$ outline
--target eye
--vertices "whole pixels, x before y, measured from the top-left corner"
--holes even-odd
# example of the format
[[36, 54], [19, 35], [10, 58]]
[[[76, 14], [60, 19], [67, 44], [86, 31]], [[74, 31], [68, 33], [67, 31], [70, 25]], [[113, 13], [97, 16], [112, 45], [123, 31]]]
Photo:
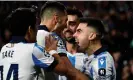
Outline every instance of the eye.
[[77, 31], [79, 34], [82, 30], [81, 29], [77, 29]]
[[76, 22], [74, 21], [69, 21], [69, 25], [74, 26], [76, 25]]

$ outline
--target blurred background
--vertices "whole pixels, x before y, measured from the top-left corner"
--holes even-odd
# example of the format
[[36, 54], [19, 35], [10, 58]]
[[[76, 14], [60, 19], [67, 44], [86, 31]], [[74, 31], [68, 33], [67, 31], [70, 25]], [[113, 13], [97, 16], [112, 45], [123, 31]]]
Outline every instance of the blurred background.
[[[103, 44], [104, 44], [108, 45], [109, 49], [109, 51], [113, 57], [115, 61], [115, 65], [117, 72], [117, 80], [133, 80], [133, 1], [60, 1], [67, 7], [73, 7], [77, 8], [82, 11], [83, 15], [86, 17], [96, 17], [102, 19], [107, 33], [104, 39], [103, 40]], [[45, 2], [46, 1], [9, 1], [11, 2], [5, 1], [0, 1], [0, 49], [5, 44], [9, 42], [11, 33], [10, 32], [7, 27], [7, 25], [4, 21], [5, 18], [14, 10], [19, 7], [25, 7], [30, 8], [32, 7], [36, 9], [37, 13], [37, 24], [38, 26], [40, 21], [39, 14], [41, 7]]]

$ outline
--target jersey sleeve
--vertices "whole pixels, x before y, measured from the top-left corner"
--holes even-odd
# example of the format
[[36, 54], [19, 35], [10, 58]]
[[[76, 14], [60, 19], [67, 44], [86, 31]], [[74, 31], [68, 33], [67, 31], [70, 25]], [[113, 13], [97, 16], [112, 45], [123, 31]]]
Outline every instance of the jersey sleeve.
[[42, 30], [38, 30], [37, 33], [37, 38], [36, 36], [37, 42], [37, 44], [40, 46], [45, 47], [45, 37], [49, 35], [49, 32]]
[[53, 68], [57, 65], [57, 61], [54, 59], [55, 58], [45, 52], [44, 48], [40, 46], [36, 43], [35, 44], [35, 45], [33, 49], [32, 60], [33, 58], [34, 65], [40, 68], [49, 69], [49, 68]]

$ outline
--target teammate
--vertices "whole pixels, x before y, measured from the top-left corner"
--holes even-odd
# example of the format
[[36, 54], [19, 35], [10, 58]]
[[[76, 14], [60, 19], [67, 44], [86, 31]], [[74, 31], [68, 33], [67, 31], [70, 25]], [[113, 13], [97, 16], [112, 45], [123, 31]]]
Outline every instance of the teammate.
[[67, 23], [67, 27], [74, 33], [75, 33], [77, 28], [79, 24], [79, 18], [83, 17], [83, 16], [80, 10], [79, 10], [75, 8], [67, 8], [67, 16], [68, 18]]
[[63, 33], [64, 32], [66, 43], [67, 51], [73, 54], [77, 53], [78, 51], [77, 52], [78, 48], [77, 50], [78, 47], [75, 42], [75, 37], [74, 39], [73, 35], [76, 31], [77, 26], [78, 28], [79, 22], [79, 18], [83, 17], [82, 13], [77, 9], [75, 8], [68, 8], [67, 11], [67, 16], [68, 18], [67, 23], [67, 27], [68, 28], [64, 29]]
[[84, 60], [84, 71], [83, 71], [86, 75], [90, 76], [91, 79], [96, 80], [115, 80], [116, 78], [116, 73], [114, 65], [114, 61], [112, 57], [105, 47], [101, 44], [101, 39], [103, 38], [104, 32], [104, 27], [101, 21], [97, 19], [93, 18], [81, 18], [80, 21], [80, 23], [77, 29], [75, 34], [74, 35], [75, 39], [76, 37], [76, 41], [81, 48], [85, 50], [88, 56], [89, 57]]
[[41, 10], [41, 23], [38, 30], [37, 35], [37, 42], [38, 44], [46, 49], [45, 47], [47, 46], [44, 45], [45, 41], [45, 36], [46, 36], [50, 33], [48, 32], [52, 32], [51, 35], [58, 40], [57, 49], [58, 54], [60, 55], [63, 61], [65, 61], [65, 64], [66, 62], [68, 67], [70, 65], [71, 67], [71, 64], [67, 57], [66, 56], [66, 49], [63, 41], [61, 37], [61, 34], [66, 25], [67, 17], [66, 9], [65, 9], [64, 5], [58, 2], [46, 2], [43, 6]]
[[[42, 6], [40, 14], [41, 22], [39, 26], [38, 25], [37, 37], [37, 41], [38, 45], [43, 46], [41, 47], [45, 47], [45, 36], [47, 36], [50, 32], [55, 31], [52, 33], [52, 37], [53, 35], [57, 40], [57, 38], [59, 39], [58, 43], [58, 47], [57, 49], [58, 53], [66, 53], [66, 49], [64, 44], [61, 38], [62, 37], [57, 36], [57, 34], [60, 35], [60, 34], [65, 26], [66, 26], [67, 16], [65, 6], [62, 4], [61, 3], [52, 1], [53, 2], [47, 2]], [[53, 73], [49, 73], [48, 75], [54, 75]], [[64, 54], [59, 54], [62, 55], [66, 55]], [[47, 75], [46, 73], [46, 77], [47, 79]], [[51, 77], [50, 78], [51, 80]]]
[[[83, 63], [83, 59], [87, 56], [82, 52], [80, 51], [78, 46], [75, 41], [75, 37], [74, 39], [73, 35], [76, 31], [77, 26], [78, 28], [79, 22], [79, 17], [80, 19], [83, 15], [82, 14], [78, 9], [74, 8], [68, 8], [67, 11], [67, 18], [68, 16], [67, 24], [67, 28], [64, 29], [63, 32], [64, 37], [66, 45], [67, 51], [67, 55], [69, 59], [74, 67], [82, 72]], [[59, 80], [67, 80], [65, 76], [59, 76]]]
[[[37, 50], [40, 48], [37, 45], [37, 44], [32, 43], [35, 42], [36, 39], [35, 38], [36, 33], [35, 28], [36, 18], [33, 9], [23, 8], [18, 8], [9, 15], [7, 21], [8, 19], [9, 25], [9, 29], [11, 30], [12, 36], [12, 40], [8, 43], [2, 47], [0, 55], [0, 80], [32, 80], [34, 79], [34, 75], [36, 71], [34, 70], [34, 66], [39, 64], [36, 61], [35, 63], [35, 59], [43, 63], [40, 65], [48, 65], [44, 67], [48, 67], [50, 65], [48, 64], [43, 60], [38, 60], [37, 56], [33, 53], [37, 51], [37, 52], [39, 55], [43, 52], [38, 52], [41, 50]], [[45, 55], [44, 58], [46, 58]], [[52, 60], [52, 57], [51, 58]]]
[[[36, 19], [33, 9], [21, 8], [17, 8], [9, 17], [9, 24], [12, 35], [13, 36], [11, 41], [2, 47], [2, 49], [0, 55], [0, 80], [34, 80], [36, 71], [35, 72], [34, 66], [37, 66], [44, 69], [51, 70], [51, 69], [58, 73], [61, 73], [65, 75], [71, 79], [69, 80], [71, 80], [74, 78], [76, 80], [80, 80], [80, 78], [74, 77], [79, 75], [84, 76], [84, 79], [82, 78], [81, 80], [87, 80], [84, 75], [79, 72], [71, 66], [66, 67], [65, 63], [61, 60], [59, 56], [55, 54], [55, 55], [53, 54], [54, 57], [43, 52], [43, 48], [42, 48], [36, 44], [38, 43], [32, 43], [36, 41], [35, 37], [36, 31], [35, 27]], [[53, 46], [47, 44], [49, 44], [48, 40], [55, 40], [50, 38], [49, 38], [46, 40], [47, 46], [47, 52], [52, 53], [54, 52], [50, 52], [57, 49]], [[73, 74], [74, 76], [72, 76], [69, 73], [73, 71], [77, 74]], [[57, 41], [52, 41], [52, 44], [55, 45], [57, 44]], [[20, 30], [22, 31], [17, 31]]]
[[45, 41], [43, 40], [45, 40], [45, 36], [49, 34], [49, 32], [55, 31], [57, 33], [55, 34], [60, 34], [61, 31], [65, 28], [67, 19], [67, 15], [66, 10], [64, 5], [58, 2], [57, 2], [51, 1], [53, 2], [47, 2], [42, 6], [40, 14], [41, 20], [41, 22], [39, 26], [38, 27], [37, 38], [37, 42], [40, 46], [45, 47], [45, 43], [44, 45]]

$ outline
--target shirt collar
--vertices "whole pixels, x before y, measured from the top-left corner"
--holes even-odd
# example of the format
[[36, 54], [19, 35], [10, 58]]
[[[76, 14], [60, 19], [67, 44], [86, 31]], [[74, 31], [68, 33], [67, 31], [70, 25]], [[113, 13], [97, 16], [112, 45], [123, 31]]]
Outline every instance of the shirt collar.
[[10, 42], [11, 43], [17, 43], [22, 42], [27, 43], [26, 39], [24, 37], [20, 36], [12, 36], [12, 38]]
[[38, 28], [38, 30], [44, 30], [50, 32], [46, 26], [47, 25], [39, 25]]
[[107, 46], [102, 46], [102, 47], [98, 49], [98, 50], [94, 52], [94, 55], [98, 55], [103, 52], [107, 51]]

